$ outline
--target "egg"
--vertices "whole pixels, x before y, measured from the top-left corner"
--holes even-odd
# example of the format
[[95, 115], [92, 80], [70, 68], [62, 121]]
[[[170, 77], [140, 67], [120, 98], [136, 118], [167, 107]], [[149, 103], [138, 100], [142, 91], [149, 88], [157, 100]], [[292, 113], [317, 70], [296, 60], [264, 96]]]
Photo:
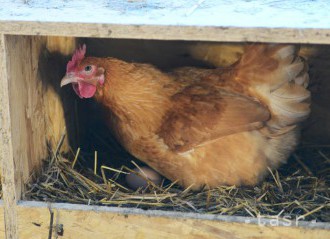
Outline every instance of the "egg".
[[[148, 186], [148, 182], [142, 177], [134, 173], [130, 173], [126, 175], [126, 178], [125, 178], [128, 185], [131, 189], [135, 190], [139, 188], [145, 188]], [[144, 166], [145, 167], [143, 167], [132, 169], [136, 172], [144, 176], [154, 183], [156, 185], [160, 185], [162, 180], [162, 176], [152, 169]]]

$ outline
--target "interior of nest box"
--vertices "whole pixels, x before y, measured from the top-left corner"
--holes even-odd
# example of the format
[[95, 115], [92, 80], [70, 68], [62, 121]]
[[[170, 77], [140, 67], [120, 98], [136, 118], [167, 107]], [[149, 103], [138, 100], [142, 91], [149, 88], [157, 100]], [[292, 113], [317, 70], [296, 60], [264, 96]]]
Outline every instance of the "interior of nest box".
[[[98, 151], [98, 164], [118, 169], [123, 165], [133, 168], [132, 160], [141, 165], [137, 159], [127, 153], [115, 139], [105, 125], [100, 107], [93, 99], [80, 100], [71, 87], [60, 88], [60, 80], [65, 74], [67, 62], [71, 59], [72, 53], [79, 44], [85, 43], [87, 47], [87, 55], [99, 57], [114, 57], [130, 62], [151, 63], [164, 71], [183, 66], [194, 66], [203, 67], [228, 66], [236, 61], [243, 52], [244, 43], [218, 43], [179, 41], [141, 40], [55, 37], [40, 36], [6, 36], [7, 65], [10, 85], [12, 131], [15, 159], [20, 159], [18, 167], [23, 176], [19, 186], [22, 190], [22, 199], [26, 198], [36, 200], [35, 194], [26, 196], [24, 191], [33, 192], [33, 185], [38, 182], [49, 160], [56, 160], [57, 155], [63, 155], [69, 162], [73, 161], [79, 148], [78, 160], [80, 169], [85, 167], [93, 170], [95, 151]], [[329, 175], [330, 169], [330, 45], [302, 45], [299, 54], [308, 59], [310, 79], [310, 84], [309, 88], [312, 93], [312, 112], [310, 117], [302, 126], [302, 133], [301, 144], [295, 154], [282, 168], [290, 164], [298, 166], [297, 171], [307, 171], [306, 175], [317, 176], [319, 170], [327, 170]], [[324, 207], [324, 213], [328, 215], [320, 219], [324, 221], [330, 220], [329, 212], [330, 202], [326, 199], [321, 202]], [[39, 200], [45, 200], [56, 201], [53, 197], [41, 191]], [[313, 156], [324, 159], [321, 166], [317, 166]], [[329, 187], [329, 177], [327, 177], [325, 183], [322, 187]], [[311, 160], [301, 159], [304, 155], [308, 155]], [[168, 206], [172, 211], [176, 207]], [[97, 175], [102, 173], [97, 169]], [[59, 197], [57, 201], [64, 201]], [[165, 204], [161, 209], [167, 208]]]

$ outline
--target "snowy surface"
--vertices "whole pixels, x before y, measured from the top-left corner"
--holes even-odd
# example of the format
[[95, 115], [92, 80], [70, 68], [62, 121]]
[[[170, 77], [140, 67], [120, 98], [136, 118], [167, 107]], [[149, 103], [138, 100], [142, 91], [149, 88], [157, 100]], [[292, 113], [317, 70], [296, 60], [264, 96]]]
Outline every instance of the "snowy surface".
[[103, 23], [108, 24], [169, 25], [217, 26], [226, 27], [272, 27], [307, 28], [326, 28], [330, 29], [330, 0], [255, 0], [106, 0], [95, 1], [79, 0], [18, 0], [14, 1], [4, 0], [0, 0], [0, 21], [36, 21], [59, 22]]

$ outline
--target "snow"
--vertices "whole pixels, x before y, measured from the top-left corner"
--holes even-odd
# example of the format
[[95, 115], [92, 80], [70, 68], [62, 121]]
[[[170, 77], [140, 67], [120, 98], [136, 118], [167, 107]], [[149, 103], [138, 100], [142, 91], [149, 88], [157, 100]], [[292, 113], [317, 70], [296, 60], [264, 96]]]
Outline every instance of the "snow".
[[34, 21], [57, 22], [95, 23], [114, 24], [162, 25], [177, 25], [208, 26], [231, 27], [269, 27], [274, 28], [278, 27], [295, 28], [325, 28], [330, 29], [330, 0], [293, 0], [288, 1], [276, 0], [226, 0], [156, 0], [103, 0], [99, 1], [75, 0], [18, 0], [12, 1], [4, 0], [0, 0], [0, 21]]

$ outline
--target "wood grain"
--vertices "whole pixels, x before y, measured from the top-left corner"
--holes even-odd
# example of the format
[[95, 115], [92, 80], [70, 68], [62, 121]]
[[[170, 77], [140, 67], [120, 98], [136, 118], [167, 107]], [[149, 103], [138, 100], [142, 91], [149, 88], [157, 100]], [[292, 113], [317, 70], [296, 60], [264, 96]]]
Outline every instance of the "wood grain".
[[1, 200], [0, 205], [0, 239], [4, 239], [5, 237], [5, 223], [4, 225], [5, 220], [4, 215], [4, 210], [3, 203]]
[[44, 111], [42, 101], [42, 87], [41, 82], [38, 77], [38, 62], [42, 41], [38, 40], [39, 37], [13, 36], [5, 36], [7, 64], [7, 73], [8, 81], [9, 99], [11, 126], [10, 132], [12, 138], [14, 167], [6, 169], [16, 174], [17, 198], [21, 198], [24, 188], [24, 183], [28, 182], [32, 172], [40, 167], [42, 162], [41, 159], [45, 158], [48, 152], [47, 151], [45, 136], [45, 132]]
[[2, 150], [1, 154], [2, 162], [2, 180], [4, 207], [5, 221], [7, 238], [17, 238], [17, 224], [16, 203], [24, 194], [24, 184], [29, 181], [32, 172], [36, 173], [42, 162], [41, 159], [45, 158], [47, 154], [42, 98], [42, 88], [41, 83], [38, 78], [38, 61], [40, 49], [42, 42], [35, 37], [13, 36], [1, 36], [1, 49], [0, 53], [1, 61], [1, 89], [0, 93], [1, 103], [1, 139], [0, 143]]
[[[329, 238], [330, 231], [323, 228], [328, 226], [322, 224], [322, 223], [304, 227], [288, 226], [281, 226], [275, 227], [269, 225], [270, 221], [265, 220], [261, 223], [268, 223], [268, 226], [257, 225], [256, 223], [245, 223], [244, 218], [234, 217], [225, 217], [209, 215], [155, 211], [145, 211], [137, 209], [130, 209], [64, 204], [50, 204], [34, 202], [21, 202], [18, 206], [19, 222], [18, 226], [20, 238], [47, 238], [49, 231], [50, 214], [49, 207], [53, 211], [54, 217], [53, 232], [61, 225], [63, 228], [63, 235], [57, 238], [69, 239], [78, 238], [82, 239], [93, 238], [157, 238], [231, 238], [235, 239], [250, 238], [267, 238], [271, 239], [280, 238], [305, 238], [316, 239]], [[56, 238], [55, 233], [52, 237]]]
[[6, 235], [7, 238], [17, 238], [17, 218], [16, 207], [17, 198], [20, 197], [21, 185], [20, 181], [17, 177], [14, 160], [14, 140], [12, 136], [11, 126], [10, 99], [9, 78], [7, 72], [6, 40], [4, 35], [0, 35], [0, 105], [0, 123], [1, 127], [0, 142], [1, 147], [0, 152], [2, 167], [1, 177], [3, 196], [4, 205], [7, 205], [4, 209], [4, 216]]
[[88, 37], [111, 38], [134, 39], [176, 40], [207, 41], [230, 42], [263, 42], [286, 43], [303, 43], [326, 44], [330, 44], [330, 29], [307, 29], [285, 28], [253, 28], [231, 27], [186, 26], [156, 25], [139, 25], [111, 24], [89, 23], [78, 23], [79, 27], [74, 23], [50, 22], [0, 21], [0, 33], [6, 34], [29, 35], [69, 36], [76, 37]]

